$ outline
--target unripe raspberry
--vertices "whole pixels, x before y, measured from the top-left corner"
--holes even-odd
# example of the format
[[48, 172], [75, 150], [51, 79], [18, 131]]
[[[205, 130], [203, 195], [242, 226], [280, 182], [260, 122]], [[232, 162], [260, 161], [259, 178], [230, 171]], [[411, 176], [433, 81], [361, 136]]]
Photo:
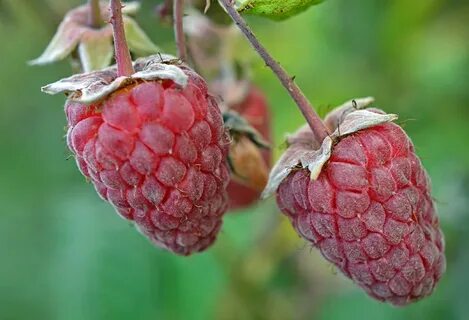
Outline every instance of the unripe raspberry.
[[[269, 142], [271, 141], [270, 122], [270, 109], [266, 99], [261, 90], [251, 85], [249, 91], [244, 101], [231, 107], [231, 109], [237, 112], [255, 129], [259, 132], [263, 139]], [[262, 189], [264, 188], [265, 182], [256, 189], [238, 181], [232, 179], [228, 186], [229, 205], [230, 209], [237, 209], [247, 207], [255, 203], [259, 199]], [[271, 149], [262, 149], [261, 154], [267, 169], [271, 166]]]
[[[288, 216], [299, 235], [321, 251], [322, 255], [373, 297], [397, 305], [405, 305], [430, 295], [445, 270], [444, 241], [435, 207], [431, 197], [430, 180], [415, 152], [412, 143], [404, 131], [397, 125], [391, 122], [397, 116], [388, 115], [377, 109], [359, 110], [344, 106], [327, 118], [328, 127], [332, 119], [339, 119], [341, 124], [333, 134], [319, 144], [309, 129], [303, 127], [289, 140], [290, 146], [272, 172], [267, 190], [276, 190], [277, 203], [284, 214]], [[372, 99], [361, 99], [365, 104], [370, 103]]]
[[89, 105], [68, 100], [65, 107], [69, 127], [67, 137], [69, 148], [74, 154], [81, 172], [92, 182], [101, 197], [112, 204], [123, 218], [134, 221], [138, 229], [154, 243], [178, 254], [185, 255], [204, 250], [214, 242], [222, 223], [222, 217], [228, 206], [226, 188], [229, 181], [229, 173], [226, 160], [228, 143], [220, 111], [215, 101], [209, 94], [204, 80], [187, 67], [179, 66], [187, 77], [187, 84], [183, 87], [168, 79], [144, 81], [138, 80]]

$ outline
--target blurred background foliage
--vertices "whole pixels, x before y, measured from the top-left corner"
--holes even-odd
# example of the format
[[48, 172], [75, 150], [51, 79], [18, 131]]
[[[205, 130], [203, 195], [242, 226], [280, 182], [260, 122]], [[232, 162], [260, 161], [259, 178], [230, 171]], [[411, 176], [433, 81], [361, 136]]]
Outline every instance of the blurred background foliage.
[[[296, 80], [322, 114], [332, 106], [354, 97], [373, 95], [382, 109], [401, 115], [399, 121], [411, 136], [432, 180], [447, 244], [448, 269], [433, 296], [406, 308], [396, 308], [372, 300], [299, 239], [270, 199], [253, 208], [227, 216], [219, 240], [210, 251], [187, 258], [178, 257], [153, 247], [128, 224], [114, 214], [113, 209], [98, 198], [91, 185], [85, 183], [65, 147], [64, 134], [63, 96], [51, 97], [40, 93], [41, 86], [72, 73], [67, 62], [47, 67], [28, 67], [25, 62], [41, 54], [65, 11], [81, 2], [77, 0], [0, 0], [0, 319], [318, 319], [468, 319], [467, 289], [469, 284], [469, 251], [467, 247], [469, 219], [469, 2], [460, 0], [392, 1], [363, 0], [359, 1], [330, 0], [293, 19], [278, 23], [259, 18], [248, 18], [259, 37]], [[256, 59], [254, 80], [267, 94], [274, 112], [275, 152], [279, 156], [285, 134], [303, 123], [300, 114], [272, 74]], [[171, 29], [157, 24], [153, 10], [158, 1], [144, 0], [139, 20], [152, 39], [168, 52], [174, 52]]]

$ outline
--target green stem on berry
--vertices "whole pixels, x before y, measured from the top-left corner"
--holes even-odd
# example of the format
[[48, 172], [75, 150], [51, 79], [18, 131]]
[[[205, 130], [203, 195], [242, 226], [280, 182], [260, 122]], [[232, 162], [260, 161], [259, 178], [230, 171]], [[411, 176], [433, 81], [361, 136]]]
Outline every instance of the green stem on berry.
[[244, 19], [233, 6], [233, 0], [221, 0], [219, 1], [228, 14], [245, 36], [251, 44], [251, 45], [264, 61], [267, 66], [274, 72], [282, 84], [296, 103], [317, 139], [322, 142], [329, 134], [328, 130], [312, 106], [299, 87], [294, 83], [294, 78], [290, 77], [279, 63], [273, 59], [273, 58], [259, 41], [249, 27]]
[[115, 50], [115, 56], [118, 72], [118, 76], [130, 76], [135, 72], [133, 67], [129, 49], [126, 40], [123, 22], [122, 13], [122, 5], [120, 0], [110, 0], [110, 6], [112, 15], [111, 18], [111, 22], [113, 29], [114, 40]]
[[187, 53], [185, 37], [183, 27], [184, 2], [184, 0], [174, 0], [173, 5], [173, 14], [174, 18], [173, 18], [175, 38], [177, 48], [178, 56], [181, 60], [186, 61], [187, 57]]
[[89, 18], [88, 22], [90, 27], [96, 28], [100, 28], [102, 25], [102, 19], [101, 14], [100, 1], [98, 0], [88, 0], [89, 12]]

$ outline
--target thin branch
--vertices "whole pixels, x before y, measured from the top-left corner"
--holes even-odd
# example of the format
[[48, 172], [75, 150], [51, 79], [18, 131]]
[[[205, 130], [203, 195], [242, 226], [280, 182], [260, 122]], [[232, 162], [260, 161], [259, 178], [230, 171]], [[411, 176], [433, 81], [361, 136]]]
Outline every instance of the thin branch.
[[273, 58], [259, 41], [249, 27], [244, 19], [233, 6], [232, 0], [220, 0], [220, 4], [224, 7], [228, 14], [236, 24], [266, 64], [276, 75], [282, 84], [296, 103], [317, 139], [322, 142], [329, 134], [327, 129], [314, 109], [299, 87], [295, 84], [294, 79], [288, 75], [281, 65], [276, 61]]
[[110, 0], [111, 12], [112, 13], [111, 22], [113, 28], [115, 51], [115, 57], [117, 65], [118, 71], [118, 76], [129, 76], [135, 72], [133, 68], [132, 61], [129, 50], [126, 40], [122, 16], [122, 5], [120, 0]]
[[101, 15], [101, 10], [99, 0], [88, 0], [89, 10], [89, 25], [94, 28], [98, 28], [102, 26], [102, 22], [103, 22]]
[[173, 10], [174, 20], [173, 18], [175, 38], [178, 53], [178, 57], [185, 62], [187, 58], [187, 53], [185, 37], [183, 27], [184, 2], [184, 0], [174, 0], [173, 6]]

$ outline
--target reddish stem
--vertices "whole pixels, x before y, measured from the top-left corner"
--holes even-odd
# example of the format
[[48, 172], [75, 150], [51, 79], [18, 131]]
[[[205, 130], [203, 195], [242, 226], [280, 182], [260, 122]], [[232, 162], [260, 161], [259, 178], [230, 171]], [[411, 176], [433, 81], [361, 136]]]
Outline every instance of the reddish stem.
[[173, 5], [174, 5], [173, 10], [174, 20], [173, 18], [176, 45], [177, 47], [178, 56], [181, 60], [186, 61], [187, 57], [187, 53], [185, 37], [183, 27], [184, 2], [184, 0], [174, 0]]
[[111, 22], [113, 29], [114, 40], [115, 50], [115, 57], [118, 70], [118, 76], [130, 76], [135, 72], [132, 63], [132, 61], [126, 40], [122, 16], [122, 5], [120, 0], [110, 0], [111, 14], [112, 12]]
[[282, 84], [296, 103], [317, 139], [322, 142], [329, 134], [327, 129], [321, 119], [315, 111], [309, 101], [302, 92], [300, 88], [295, 84], [294, 79], [290, 77], [279, 63], [275, 61], [265, 48], [259, 41], [249, 27], [246, 22], [233, 6], [232, 0], [221, 0], [220, 4], [224, 7], [228, 14], [242, 32], [265, 63], [276, 75]]
[[101, 27], [103, 21], [102, 21], [100, 4], [99, 0], [88, 0], [89, 10], [89, 26], [94, 27], [92, 28], [97, 28]]

